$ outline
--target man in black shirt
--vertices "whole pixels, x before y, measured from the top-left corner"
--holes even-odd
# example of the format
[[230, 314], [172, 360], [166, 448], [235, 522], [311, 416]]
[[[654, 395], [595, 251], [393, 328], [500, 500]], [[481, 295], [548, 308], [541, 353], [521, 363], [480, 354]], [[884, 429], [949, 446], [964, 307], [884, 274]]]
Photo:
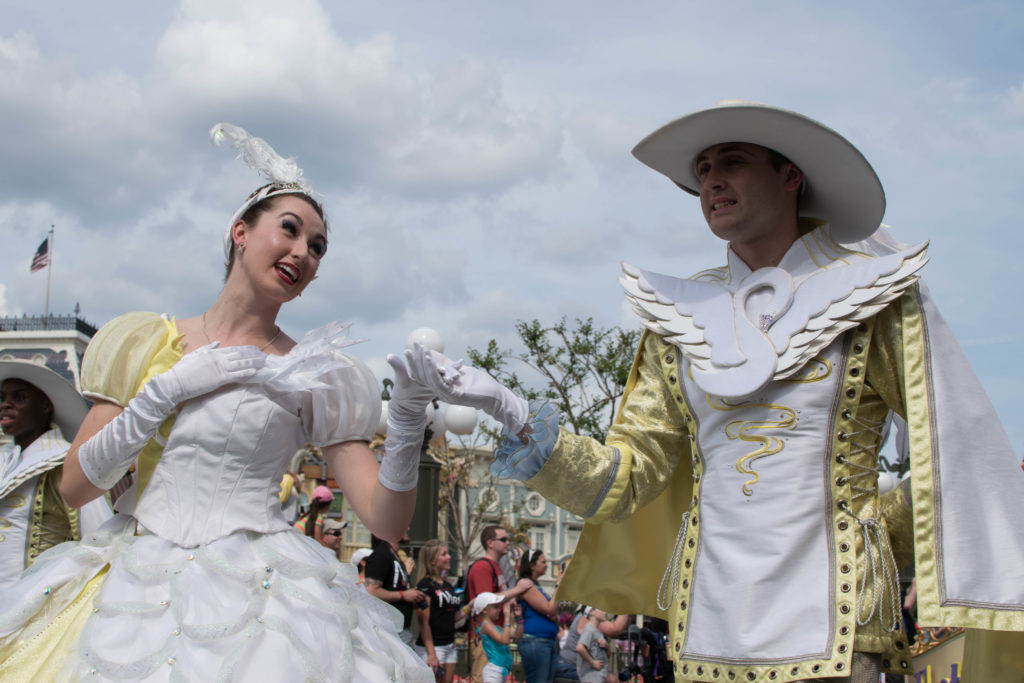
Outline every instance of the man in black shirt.
[[[368, 593], [397, 608], [403, 614], [403, 629], [399, 635], [407, 645], [412, 646], [413, 640], [410, 628], [414, 606], [422, 603], [426, 596], [420, 591], [411, 587], [407, 570], [398, 552], [397, 545], [373, 536], [373, 551], [366, 561], [364, 584]], [[402, 540], [408, 540], [408, 533]]]

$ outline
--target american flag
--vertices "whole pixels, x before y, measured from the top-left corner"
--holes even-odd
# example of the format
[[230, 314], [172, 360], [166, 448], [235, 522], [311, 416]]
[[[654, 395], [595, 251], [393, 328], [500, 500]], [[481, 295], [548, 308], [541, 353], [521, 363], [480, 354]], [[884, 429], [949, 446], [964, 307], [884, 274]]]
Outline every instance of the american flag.
[[31, 272], [35, 272], [44, 268], [49, 264], [49, 238], [46, 238], [39, 246], [32, 260], [30, 268]]

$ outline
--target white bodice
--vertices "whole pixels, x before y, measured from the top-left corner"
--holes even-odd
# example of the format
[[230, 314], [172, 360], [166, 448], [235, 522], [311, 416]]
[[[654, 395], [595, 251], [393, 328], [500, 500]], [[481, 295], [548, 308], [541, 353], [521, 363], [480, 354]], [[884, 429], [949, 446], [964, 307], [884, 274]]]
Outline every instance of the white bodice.
[[307, 441], [317, 446], [371, 438], [379, 421], [380, 403], [376, 378], [365, 365], [332, 345], [319, 330], [319, 338], [305, 339], [284, 357], [268, 356], [267, 367], [248, 383], [232, 385], [182, 404], [161, 458], [132, 513], [146, 529], [187, 548], [205, 543], [242, 529], [266, 533], [288, 529], [278, 497], [280, 483], [290, 457]]

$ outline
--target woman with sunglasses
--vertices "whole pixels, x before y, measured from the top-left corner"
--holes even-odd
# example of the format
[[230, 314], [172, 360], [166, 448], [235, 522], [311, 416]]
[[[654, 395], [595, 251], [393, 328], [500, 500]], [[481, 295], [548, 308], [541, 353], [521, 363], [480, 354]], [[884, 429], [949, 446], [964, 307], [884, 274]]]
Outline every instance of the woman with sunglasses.
[[522, 638], [519, 644], [519, 649], [524, 669], [526, 683], [551, 683], [558, 674], [557, 667], [560, 660], [558, 653], [558, 602], [540, 587], [538, 580], [547, 570], [548, 564], [543, 551], [536, 549], [526, 549], [520, 558], [518, 573], [519, 579], [527, 579], [533, 584], [520, 596], [519, 601], [524, 621]]

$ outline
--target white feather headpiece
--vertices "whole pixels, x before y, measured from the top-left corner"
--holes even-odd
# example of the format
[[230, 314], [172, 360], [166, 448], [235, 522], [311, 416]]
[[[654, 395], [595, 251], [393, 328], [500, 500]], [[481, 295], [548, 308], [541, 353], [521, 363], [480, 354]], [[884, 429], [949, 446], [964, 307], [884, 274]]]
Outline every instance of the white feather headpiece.
[[302, 170], [293, 158], [283, 158], [262, 138], [252, 136], [242, 128], [229, 123], [217, 123], [210, 129], [210, 137], [215, 145], [227, 141], [234, 145], [239, 152], [238, 156], [246, 165], [255, 170], [270, 183], [252, 196], [234, 213], [229, 222], [224, 237], [225, 256], [229, 258], [233, 247], [231, 232], [232, 227], [250, 207], [266, 198], [286, 194], [301, 194], [312, 196], [312, 188], [304, 179]]

